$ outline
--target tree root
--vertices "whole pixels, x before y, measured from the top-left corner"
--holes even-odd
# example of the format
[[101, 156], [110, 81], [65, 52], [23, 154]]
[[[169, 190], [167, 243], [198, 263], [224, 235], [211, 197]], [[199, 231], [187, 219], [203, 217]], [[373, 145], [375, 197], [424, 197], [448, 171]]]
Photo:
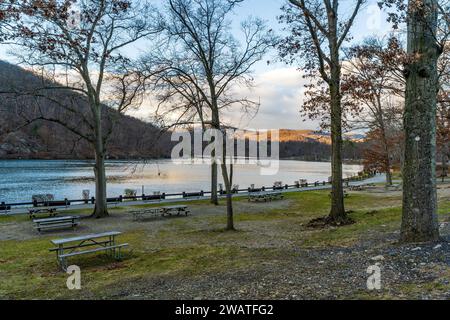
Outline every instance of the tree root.
[[350, 225], [351, 225], [357, 222], [356, 221], [349, 217], [341, 217], [336, 219], [336, 218], [329, 216], [324, 216], [326, 217], [317, 218], [312, 220], [308, 222], [307, 227], [310, 228], [317, 229], [321, 229], [329, 227], [338, 227]]

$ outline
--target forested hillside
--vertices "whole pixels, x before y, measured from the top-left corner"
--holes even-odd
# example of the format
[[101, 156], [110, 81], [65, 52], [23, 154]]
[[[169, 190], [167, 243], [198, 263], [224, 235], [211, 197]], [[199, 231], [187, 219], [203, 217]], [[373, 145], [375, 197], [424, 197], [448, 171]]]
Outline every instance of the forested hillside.
[[[91, 158], [93, 153], [88, 144], [59, 124], [42, 120], [38, 120], [28, 123], [29, 120], [37, 117], [39, 108], [41, 113], [50, 114], [63, 112], [59, 106], [46, 99], [39, 99], [29, 96], [22, 96], [16, 99], [2, 93], [0, 97], [0, 158], [34, 158], [53, 159], [76, 158], [80, 159]], [[160, 130], [151, 124], [129, 116], [119, 115], [117, 123], [114, 127], [109, 146], [108, 158], [167, 157], [170, 153], [170, 137], [167, 133], [162, 134]], [[42, 82], [40, 77], [19, 67], [0, 61], [0, 91], [28, 91], [41, 86]], [[82, 102], [84, 98], [77, 94], [61, 90], [53, 94], [60, 97], [77, 99], [79, 108], [89, 108]], [[77, 119], [71, 119], [73, 125], [77, 126]]]

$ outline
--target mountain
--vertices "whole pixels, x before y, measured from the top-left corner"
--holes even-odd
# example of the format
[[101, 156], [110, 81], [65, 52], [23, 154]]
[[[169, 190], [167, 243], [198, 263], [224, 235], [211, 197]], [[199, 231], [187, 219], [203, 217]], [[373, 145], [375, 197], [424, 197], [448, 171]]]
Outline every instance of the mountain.
[[[0, 159], [15, 159], [19, 158], [30, 159], [34, 158], [43, 159], [85, 159], [92, 158], [93, 153], [90, 145], [75, 134], [58, 124], [42, 120], [36, 121], [26, 125], [28, 119], [32, 119], [37, 113], [37, 99], [29, 97], [16, 97], [6, 94], [0, 94]], [[108, 158], [135, 158], [166, 157], [170, 156], [170, 135], [163, 133], [154, 125], [126, 115], [119, 115], [108, 146]], [[0, 61], [0, 91], [4, 92], [29, 90], [38, 87], [42, 84], [42, 79], [36, 74], [14, 65]], [[42, 113], [48, 115], [58, 114], [58, 118], [64, 118], [64, 112], [55, 104], [46, 100], [40, 102], [39, 107]], [[88, 107], [83, 97], [68, 90], [59, 90], [53, 94], [65, 99], [69, 97], [76, 98], [80, 103], [76, 106], [89, 112]], [[72, 118], [67, 120], [78, 126], [80, 122]]]
[[[283, 129], [279, 129], [279, 140], [281, 143], [296, 142], [317, 142], [329, 145], [331, 145], [331, 138], [330, 133], [320, 131], [308, 130], [299, 130]], [[365, 135], [350, 133], [344, 135], [346, 140], [349, 140], [355, 142], [363, 142], [365, 138]], [[256, 133], [250, 133], [245, 134], [248, 139], [257, 139]]]

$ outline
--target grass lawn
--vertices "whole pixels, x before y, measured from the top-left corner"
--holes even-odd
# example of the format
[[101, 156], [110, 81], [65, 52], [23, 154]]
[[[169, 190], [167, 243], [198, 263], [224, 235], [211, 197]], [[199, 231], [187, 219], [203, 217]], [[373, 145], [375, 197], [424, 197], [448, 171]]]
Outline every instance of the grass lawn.
[[[119, 240], [130, 244], [130, 249], [125, 250], [125, 259], [119, 263], [102, 254], [76, 257], [68, 262], [81, 266], [82, 273], [82, 291], [69, 291], [66, 287], [67, 275], [57, 267], [55, 254], [48, 251], [51, 246], [50, 240], [62, 236], [49, 233], [41, 235], [30, 236], [21, 240], [0, 240], [0, 299], [50, 299], [111, 298], [111, 292], [120, 287], [129, 288], [140, 282], [163, 277], [182, 279], [220, 274], [225, 271], [247, 271], [265, 264], [279, 265], [282, 269], [284, 258], [296, 250], [319, 250], [333, 248], [350, 248], [374, 233], [394, 232], [399, 229], [401, 212], [399, 196], [389, 195], [383, 197], [366, 193], [353, 193], [346, 201], [346, 206], [356, 223], [345, 227], [314, 230], [304, 227], [309, 220], [326, 215], [329, 207], [328, 190], [287, 194], [286, 199], [277, 203], [251, 205], [241, 199], [235, 202], [237, 232], [225, 232], [225, 208], [223, 204], [217, 209], [205, 201], [188, 204], [195, 213], [191, 217], [135, 223], [127, 215], [128, 208], [111, 208], [111, 217], [104, 220], [91, 221], [82, 219], [82, 223], [96, 223], [91, 228], [110, 223], [120, 216], [126, 216], [127, 229]], [[0, 227], [5, 228], [13, 224], [23, 225], [24, 231], [31, 223], [26, 216], [0, 218]], [[440, 214], [450, 213], [450, 201], [442, 201], [440, 205]], [[413, 293], [416, 287], [412, 284], [405, 284], [404, 291]], [[87, 215], [87, 210], [69, 213]], [[435, 284], [430, 282], [428, 286], [434, 288]], [[444, 272], [448, 276], [448, 265]]]

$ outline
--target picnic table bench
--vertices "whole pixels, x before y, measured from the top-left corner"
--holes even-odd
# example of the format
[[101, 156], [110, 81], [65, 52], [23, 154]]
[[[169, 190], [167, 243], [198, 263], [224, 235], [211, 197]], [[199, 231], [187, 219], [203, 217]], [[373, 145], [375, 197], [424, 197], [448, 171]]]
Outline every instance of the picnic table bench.
[[79, 216], [64, 216], [66, 217], [61, 217], [42, 219], [33, 220], [33, 223], [35, 223], [35, 227], [39, 233], [43, 230], [56, 229], [70, 228], [74, 228], [79, 225]]
[[54, 217], [58, 214], [57, 212], [57, 208], [30, 208], [28, 209], [29, 213], [29, 218], [31, 219], [36, 218], [36, 215], [39, 214], [47, 214], [46, 218], [47, 217]]
[[133, 217], [135, 221], [140, 220], [142, 220], [146, 215], [155, 216], [163, 216], [161, 217], [167, 216], [165, 215], [171, 216], [175, 214], [179, 216], [183, 214], [187, 216], [190, 212], [188, 206], [180, 205], [181, 206], [176, 206], [160, 207], [150, 208], [139, 210], [132, 211]]
[[116, 244], [116, 237], [123, 233], [116, 231], [80, 236], [70, 238], [51, 240], [51, 243], [56, 246], [56, 248], [48, 249], [52, 252], [56, 252], [57, 261], [61, 268], [65, 271], [67, 270], [67, 258], [87, 254], [101, 252], [105, 252], [117, 260], [121, 260], [121, 249], [128, 246], [128, 243]]
[[263, 201], [267, 202], [268, 201], [280, 200], [284, 198], [284, 196], [282, 192], [277, 192], [273, 191], [275, 192], [261, 192], [249, 193], [248, 200], [249, 201], [255, 201], [253, 202]]

